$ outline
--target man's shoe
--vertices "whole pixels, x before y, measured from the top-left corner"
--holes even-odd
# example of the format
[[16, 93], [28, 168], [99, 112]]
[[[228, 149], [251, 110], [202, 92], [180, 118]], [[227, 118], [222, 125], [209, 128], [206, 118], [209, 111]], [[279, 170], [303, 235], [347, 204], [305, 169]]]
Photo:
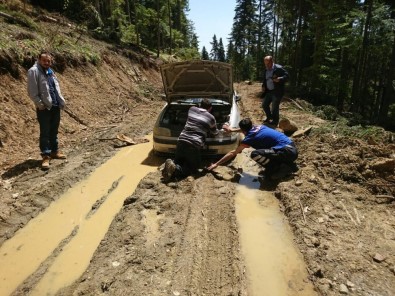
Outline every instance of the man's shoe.
[[59, 151], [55, 152], [52, 152], [50, 155], [51, 158], [54, 159], [66, 159], [66, 155]]
[[260, 188], [263, 189], [270, 189], [271, 185], [272, 187], [273, 182], [270, 177], [269, 177], [266, 175], [258, 175], [258, 181], [260, 184]]
[[285, 164], [281, 164], [275, 172], [273, 172], [270, 176], [271, 180], [278, 181], [276, 180], [280, 180], [290, 175], [291, 175], [292, 171], [290, 167], [289, 166]]
[[165, 161], [165, 165], [163, 171], [162, 169], [162, 173], [163, 181], [165, 182], [169, 182], [171, 179], [176, 169], [176, 166], [172, 159], [168, 159]]
[[296, 163], [292, 162], [294, 163], [290, 163], [289, 166], [292, 172], [294, 173], [298, 172], [299, 168]]
[[46, 155], [44, 157], [43, 155], [42, 165], [41, 163], [41, 168], [45, 170], [48, 170], [50, 165], [50, 157]]

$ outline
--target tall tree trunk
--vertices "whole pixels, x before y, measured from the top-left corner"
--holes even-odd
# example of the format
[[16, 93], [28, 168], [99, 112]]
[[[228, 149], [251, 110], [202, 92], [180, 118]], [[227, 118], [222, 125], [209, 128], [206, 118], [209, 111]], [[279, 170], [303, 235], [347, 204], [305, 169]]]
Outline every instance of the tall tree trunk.
[[317, 5], [316, 12], [316, 18], [314, 32], [314, 44], [313, 59], [313, 63], [312, 67], [313, 71], [311, 79], [311, 88], [314, 92], [316, 89], [320, 89], [320, 78], [319, 76], [320, 72], [320, 68], [324, 63], [325, 50], [324, 41], [325, 36], [327, 33], [327, 18], [325, 6], [325, 0], [319, 0]]
[[[380, 76], [375, 76], [374, 86], [375, 85], [374, 93], [373, 97], [375, 98], [373, 101], [371, 113], [371, 117], [374, 123], [378, 123], [378, 114], [382, 100], [383, 96], [383, 89], [384, 83], [383, 79], [384, 79], [383, 75], [378, 75]], [[386, 73], [386, 66], [388, 65], [381, 64], [380, 67], [380, 73]]]
[[258, 78], [262, 75], [261, 73], [263, 68], [262, 63], [263, 65], [262, 54], [262, 35], [263, 31], [262, 14], [263, 0], [260, 0], [259, 2], [259, 6], [258, 25], [258, 39], [257, 44], [256, 63], [256, 77], [258, 77]]
[[176, 6], [177, 16], [176, 14], [176, 19], [173, 25], [175, 29], [180, 30], [178, 31], [183, 31], [182, 24], [182, 17], [183, 8], [180, 0], [177, 0]]
[[389, 107], [391, 103], [395, 103], [395, 48], [395, 30], [394, 33], [394, 40], [393, 44], [391, 60], [387, 74], [387, 81], [379, 112], [379, 124], [383, 126], [385, 126], [388, 119], [388, 115]]
[[277, 20], [275, 30], [276, 34], [275, 32], [275, 44], [274, 51], [274, 55], [276, 58], [278, 54], [278, 50], [279, 34], [280, 24], [278, 20], [278, 17]]
[[158, 0], [156, 0], [157, 8], [157, 57], [159, 57], [160, 53], [160, 1]]
[[168, 0], [168, 18], [169, 26], [169, 30], [170, 38], [169, 36], [170, 41], [168, 42], [170, 42], [169, 47], [169, 53], [171, 56], [172, 52], [172, 28], [171, 13], [171, 9], [170, 0]]
[[139, 9], [138, 6], [139, 4], [135, 2], [133, 4], [134, 20], [136, 36], [137, 41], [137, 45], [140, 46], [140, 31], [139, 18], [139, 12], [138, 14]]
[[277, 25], [277, 18], [275, 14], [273, 17], [273, 24], [272, 41], [272, 45], [271, 54], [274, 55], [274, 50], [276, 42], [275, 43], [276, 37], [276, 29], [275, 29]]
[[296, 35], [295, 50], [292, 69], [293, 67], [294, 71], [294, 72], [290, 79], [292, 87], [293, 86], [297, 86], [298, 84], [299, 79], [298, 78], [300, 74], [301, 59], [300, 56], [301, 49], [302, 31], [302, 0], [298, 0], [298, 9], [297, 30]]
[[367, 8], [367, 13], [366, 20], [364, 28], [362, 46], [357, 63], [357, 69], [354, 76], [352, 92], [351, 100], [352, 102], [352, 112], [358, 112], [363, 109], [364, 106], [361, 106], [364, 104], [361, 90], [363, 83], [367, 83], [362, 79], [366, 70], [365, 68], [366, 62], [367, 50], [369, 38], [369, 31], [372, 14], [372, 8], [373, 0], [366, 0], [365, 5]]
[[349, 54], [348, 49], [344, 48], [343, 47], [341, 54], [341, 66], [340, 79], [338, 88], [337, 103], [337, 108], [339, 112], [343, 112], [344, 110], [344, 104], [347, 94], [348, 84], [349, 74], [348, 76], [349, 70]]
[[128, 18], [129, 24], [130, 24], [132, 23], [131, 18], [131, 13], [129, 0], [125, 0], [126, 4], [126, 10]]

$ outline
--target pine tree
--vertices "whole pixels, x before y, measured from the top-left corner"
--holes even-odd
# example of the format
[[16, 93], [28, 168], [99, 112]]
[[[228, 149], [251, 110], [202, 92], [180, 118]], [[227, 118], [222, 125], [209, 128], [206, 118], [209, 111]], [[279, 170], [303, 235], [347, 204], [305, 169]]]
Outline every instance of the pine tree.
[[243, 64], [247, 61], [249, 66], [254, 58], [250, 57], [256, 50], [257, 30], [258, 26], [257, 19], [257, 5], [256, 0], [237, 0], [235, 11], [234, 23], [232, 28], [231, 37], [234, 47], [234, 52], [233, 59], [236, 79], [249, 79], [251, 70]]
[[206, 46], [203, 46], [201, 54], [201, 59], [204, 60], [210, 60], [209, 55], [205, 47]]
[[225, 50], [223, 45], [222, 38], [219, 39], [218, 50], [218, 61], [223, 62], [225, 62]]
[[212, 47], [210, 53], [210, 59], [214, 61], [218, 61], [219, 53], [219, 47], [216, 35], [214, 33], [213, 40], [214, 41], [210, 42], [210, 43]]
[[228, 44], [226, 56], [226, 62], [234, 64], [232, 63], [234, 63], [234, 58], [233, 60], [234, 54], [234, 48], [233, 43], [231, 40]]

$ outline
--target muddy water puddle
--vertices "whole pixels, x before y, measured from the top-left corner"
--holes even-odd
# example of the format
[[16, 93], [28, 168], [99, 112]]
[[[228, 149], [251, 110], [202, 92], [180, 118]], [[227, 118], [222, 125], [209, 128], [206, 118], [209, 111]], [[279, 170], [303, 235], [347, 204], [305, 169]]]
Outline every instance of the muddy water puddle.
[[85, 180], [81, 181], [54, 202], [42, 213], [32, 220], [12, 238], [4, 243], [0, 249], [0, 295], [9, 295], [32, 274], [36, 273], [40, 266], [47, 265], [48, 269], [29, 295], [53, 295], [61, 288], [70, 284], [80, 276], [88, 266], [92, 255], [107, 231], [110, 224], [126, 198], [134, 192], [138, 183], [147, 173], [157, 170], [159, 163], [152, 163], [156, 160], [147, 161], [153, 142], [149, 142], [123, 148], [113, 157], [97, 169]]
[[[256, 296], [310, 296], [317, 295], [308, 279], [308, 273], [304, 262], [302, 256], [294, 244], [290, 228], [285, 219], [285, 217], [280, 211], [279, 203], [272, 192], [266, 191], [260, 189], [260, 184], [257, 179], [257, 171], [251, 165], [248, 169], [248, 163], [247, 156], [242, 155], [240, 162], [245, 170], [240, 180], [236, 197], [236, 211], [239, 228], [242, 250], [245, 261], [248, 283], [249, 295]], [[253, 171], [249, 174], [249, 168]]]

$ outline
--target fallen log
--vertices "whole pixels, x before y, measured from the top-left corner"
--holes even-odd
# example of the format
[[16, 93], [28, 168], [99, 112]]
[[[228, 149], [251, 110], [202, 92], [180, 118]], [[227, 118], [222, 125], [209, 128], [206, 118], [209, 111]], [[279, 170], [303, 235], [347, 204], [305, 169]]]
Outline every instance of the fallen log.
[[17, 21], [18, 21], [16, 18], [10, 15], [0, 11], [0, 16], [4, 17], [5, 18], [16, 22]]
[[395, 200], [395, 197], [390, 195], [376, 195], [377, 198], [384, 198], [392, 200]]

